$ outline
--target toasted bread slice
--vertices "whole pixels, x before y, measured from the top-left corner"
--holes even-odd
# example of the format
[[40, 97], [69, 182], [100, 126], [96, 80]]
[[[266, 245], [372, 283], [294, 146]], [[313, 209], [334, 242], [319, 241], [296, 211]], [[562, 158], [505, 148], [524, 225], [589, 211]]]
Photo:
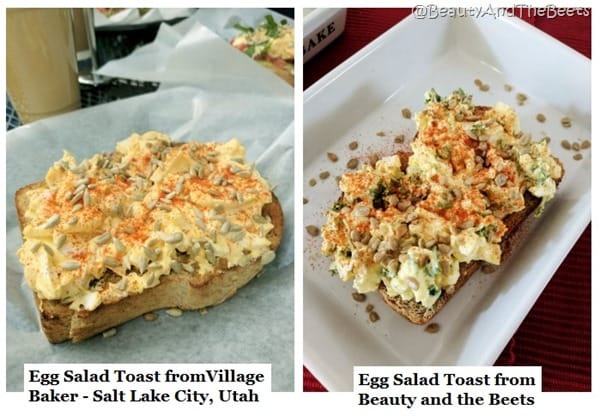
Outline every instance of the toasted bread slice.
[[[35, 292], [33, 295], [38, 308], [42, 330], [50, 342], [59, 343], [69, 340], [79, 342], [154, 310], [177, 307], [183, 310], [195, 310], [218, 304], [233, 296], [237, 290], [246, 284], [260, 273], [264, 267], [259, 259], [248, 266], [228, 268], [222, 261], [217, 272], [200, 275], [184, 271], [171, 273], [162, 277], [159, 284], [136, 295], [131, 295], [114, 303], [104, 304], [93, 310], [75, 310], [58, 300], [41, 299]], [[276, 251], [281, 242], [284, 223], [282, 208], [274, 193], [271, 202], [263, 207], [263, 215], [271, 219], [273, 228], [267, 236], [272, 250]], [[44, 186], [43, 181], [19, 189], [14, 197], [21, 231], [26, 227], [25, 213], [29, 204], [28, 191]], [[105, 277], [110, 278], [108, 271]]]
[[[163, 308], [199, 309], [220, 303], [234, 295], [237, 290], [259, 274], [272, 257], [265, 258], [259, 257], [251, 263], [243, 266], [228, 266], [228, 260], [222, 257], [216, 257], [210, 272], [199, 272], [197, 265], [187, 264], [187, 268], [170, 266], [166, 275], [161, 276], [158, 284], [145, 287], [138, 291], [130, 292], [128, 296], [117, 298], [107, 298], [94, 308], [75, 308], [67, 301], [49, 296], [42, 296], [34, 291], [34, 296], [40, 315], [41, 326], [49, 341], [53, 343], [59, 343], [70, 339], [74, 342], [78, 342], [151, 311]], [[276, 196], [271, 191], [271, 198], [264, 199], [265, 203], [262, 207], [262, 218], [270, 221], [272, 226], [265, 237], [270, 249], [275, 252], [279, 246], [282, 238], [284, 220], [282, 208]], [[16, 192], [15, 201], [21, 232], [28, 226], [28, 210], [39, 198], [35, 191], [46, 189], [46, 182], [42, 181], [22, 188]], [[122, 280], [120, 276], [107, 267], [100, 279], [93, 279], [105, 285]], [[176, 263], [188, 262], [190, 255], [186, 252], [174, 251]], [[139, 270], [134, 267], [125, 269], [123, 273], [125, 278], [129, 275]], [[173, 143], [173, 147], [180, 147], [183, 143]], [[157, 135], [150, 132], [150, 139]], [[237, 212], [233, 206], [232, 212]], [[120, 215], [116, 210], [114, 215]]]

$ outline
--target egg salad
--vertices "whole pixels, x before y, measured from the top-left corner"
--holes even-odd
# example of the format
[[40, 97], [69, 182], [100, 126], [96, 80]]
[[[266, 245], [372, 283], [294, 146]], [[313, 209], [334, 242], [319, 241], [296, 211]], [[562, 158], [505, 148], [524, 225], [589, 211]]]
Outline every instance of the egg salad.
[[286, 74], [285, 79], [293, 79], [294, 69], [294, 29], [285, 19], [278, 22], [271, 15], [267, 15], [264, 22], [255, 28], [236, 23], [235, 28], [239, 30], [240, 34], [231, 40], [232, 45], [263, 65], [278, 72], [282, 72]]
[[515, 111], [503, 102], [491, 107], [474, 106], [470, 95], [459, 89], [444, 99], [432, 89], [425, 94], [426, 107], [414, 116], [418, 133], [411, 145], [413, 151], [407, 161], [397, 155], [381, 158], [374, 164], [365, 164], [358, 170], [344, 174], [338, 183], [343, 194], [327, 213], [327, 219], [321, 230], [323, 254], [332, 257], [331, 271], [345, 281], [353, 281], [354, 288], [361, 293], [375, 291], [383, 282], [389, 295], [418, 302], [431, 308], [444, 290], [451, 291], [460, 275], [460, 264], [480, 260], [497, 266], [501, 259], [501, 241], [508, 229], [502, 220], [508, 215], [525, 209], [525, 191], [542, 200], [535, 214], [541, 213], [547, 201], [554, 196], [558, 179], [562, 177], [562, 166], [550, 153], [545, 140], [535, 141], [521, 131]]
[[66, 152], [48, 171], [42, 186], [33, 187], [27, 192], [28, 206], [24, 216], [23, 244], [17, 254], [24, 267], [27, 282], [40, 298], [61, 301], [74, 309], [93, 310], [102, 304], [110, 304], [158, 285], [163, 277], [172, 273], [189, 273], [194, 276], [206, 276], [218, 271], [259, 261], [263, 264], [271, 262], [275, 256], [267, 236], [273, 228], [270, 218], [263, 216], [263, 207], [272, 202], [271, 186], [245, 159], [245, 150], [236, 138], [224, 143], [173, 143], [169, 137], [157, 132], [148, 132], [142, 135], [135, 134], [117, 144], [115, 153], [95, 155], [78, 163], [72, 154]]

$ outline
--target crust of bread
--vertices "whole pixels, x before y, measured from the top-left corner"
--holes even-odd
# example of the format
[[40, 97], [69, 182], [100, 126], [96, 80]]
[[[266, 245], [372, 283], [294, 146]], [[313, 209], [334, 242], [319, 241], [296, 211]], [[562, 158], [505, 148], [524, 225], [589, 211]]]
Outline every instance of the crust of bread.
[[[414, 324], [422, 325], [428, 323], [453, 297], [464, 284], [486, 263], [482, 261], [473, 261], [469, 263], [460, 265], [460, 274], [456, 283], [450, 288], [444, 290], [436, 302], [429, 309], [414, 300], [405, 301], [399, 296], [390, 296], [387, 291], [385, 285], [381, 283], [378, 290], [386, 304], [399, 314]], [[518, 212], [508, 215], [503, 221], [507, 227], [507, 231], [500, 245], [502, 250], [501, 263], [509, 258], [515, 243], [514, 236], [523, 223], [537, 208], [541, 204], [541, 199], [534, 196], [528, 192], [524, 193], [525, 204], [525, 208]], [[401, 163], [402, 169], [406, 170], [411, 153], [409, 152], [398, 152]], [[482, 113], [490, 107], [476, 106], [474, 113], [478, 115]], [[564, 176], [564, 166], [562, 170]], [[556, 183], [560, 182], [561, 177]], [[559, 164], [560, 160], [556, 159]]]
[[[184, 310], [196, 310], [221, 303], [235, 294], [237, 290], [259, 275], [263, 268], [259, 260], [247, 266], [225, 269], [209, 275], [194, 275], [187, 272], [173, 273], [162, 277], [159, 285], [145, 290], [140, 294], [129, 296], [115, 303], [102, 305], [92, 311], [83, 310], [75, 311], [59, 301], [42, 299], [33, 294], [39, 313], [41, 327], [48, 340], [52, 343], [59, 343], [69, 340], [79, 342], [149, 312], [165, 308], [178, 308]], [[268, 236], [271, 243], [271, 249], [275, 251], [280, 245], [283, 231], [284, 221], [282, 207], [274, 194], [271, 203], [263, 207], [263, 215], [268, 215], [271, 219], [274, 227]], [[19, 189], [15, 196], [15, 200], [21, 232], [26, 225], [24, 214], [29, 203], [27, 195], [27, 191], [44, 185], [40, 182]]]

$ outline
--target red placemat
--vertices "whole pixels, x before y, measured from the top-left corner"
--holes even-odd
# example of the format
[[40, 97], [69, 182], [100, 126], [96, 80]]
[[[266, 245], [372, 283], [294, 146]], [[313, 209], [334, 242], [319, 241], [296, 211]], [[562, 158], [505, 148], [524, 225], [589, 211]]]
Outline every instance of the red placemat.
[[[530, 365], [542, 367], [542, 391], [591, 391], [591, 225], [589, 225], [553, 277], [521, 325], [497, 360], [495, 365]], [[348, 9], [345, 32], [304, 66], [304, 89], [308, 87], [363, 47], [411, 13], [411, 9]], [[591, 9], [587, 16], [539, 16], [528, 10], [521, 10], [518, 16], [591, 59]], [[305, 366], [304, 371], [304, 391], [327, 391]]]

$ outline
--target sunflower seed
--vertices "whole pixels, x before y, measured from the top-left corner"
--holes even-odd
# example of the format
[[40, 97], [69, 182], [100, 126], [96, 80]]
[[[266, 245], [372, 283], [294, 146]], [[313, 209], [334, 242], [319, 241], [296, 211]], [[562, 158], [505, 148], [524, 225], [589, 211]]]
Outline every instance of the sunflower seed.
[[140, 273], [145, 273], [146, 270], [148, 265], [149, 260], [148, 257], [143, 256], [141, 259], [139, 267]]
[[111, 234], [108, 232], [106, 232], [99, 236], [95, 239], [95, 243], [98, 245], [102, 245], [108, 243], [111, 239]]
[[223, 175], [219, 175], [213, 179], [213, 184], [217, 186], [221, 186], [223, 182], [224, 178]]
[[76, 224], [78, 221], [78, 217], [76, 216], [71, 218], [70, 218], [68, 222], [67, 220], [67, 225], [71, 226]]
[[60, 216], [57, 214], [55, 214], [51, 216], [42, 226], [43, 229], [47, 229], [51, 228], [55, 226], [59, 223], [60, 219]]
[[121, 241], [115, 238], [114, 240], [113, 238], [113, 242], [117, 251], [122, 253], [126, 251], [126, 248]]
[[163, 266], [159, 263], [152, 263], [148, 266], [148, 270], [155, 270], [162, 269]]
[[194, 267], [191, 264], [183, 263], [181, 265], [184, 270], [190, 273], [191, 273], [194, 271]]
[[161, 237], [164, 241], [170, 244], [175, 244], [181, 242], [183, 239], [183, 234], [180, 232], [176, 232], [176, 233], [164, 235], [165, 236]]
[[254, 215], [253, 217], [253, 221], [260, 224], [264, 224], [268, 222], [267, 221], [266, 218], [260, 215]]
[[467, 220], [466, 220], [457, 226], [459, 227], [457, 228], [464, 229], [462, 230], [470, 228], [474, 226], [474, 221], [471, 219]]
[[272, 262], [275, 258], [276, 256], [274, 251], [268, 250], [270, 251], [265, 252], [261, 257], [261, 265], [265, 265]]
[[103, 338], [108, 338], [116, 335], [117, 331], [117, 329], [116, 328], [112, 328], [103, 332], [102, 333]]
[[76, 187], [82, 185], [87, 185], [89, 183], [89, 179], [86, 177], [84, 178], [82, 178], [76, 181], [75, 184]]
[[243, 227], [241, 225], [237, 224], [231, 224], [229, 232], [237, 232], [243, 230]]
[[440, 329], [440, 325], [436, 323], [432, 323], [428, 325], [427, 325], [424, 330], [428, 333], [435, 333], [439, 332]]
[[182, 310], [178, 308], [170, 308], [166, 310], [167, 315], [168, 315], [172, 317], [178, 317], [182, 315]]
[[327, 152], [327, 156], [329, 160], [333, 162], [337, 162], [339, 159], [337, 155], [336, 154], [331, 152]]
[[320, 232], [319, 228], [313, 225], [309, 225], [305, 227], [305, 228], [309, 235], [313, 236], [314, 237], [318, 236]]
[[206, 232], [208, 229], [206, 225], [202, 219], [198, 218], [196, 218], [195, 222], [198, 227], [202, 230]]
[[155, 260], [156, 258], [156, 256], [153, 250], [145, 246], [144, 245], [143, 250], [145, 255], [151, 260]]
[[121, 278], [117, 285], [117, 288], [122, 291], [126, 289], [127, 287], [128, 282], [126, 278]]
[[494, 180], [496, 185], [500, 187], [504, 186], [507, 182], [508, 179], [506, 175], [502, 173], [499, 173], [495, 178]]
[[353, 158], [349, 160], [346, 166], [349, 169], [355, 169], [358, 167], [359, 163], [358, 159], [354, 158]]
[[193, 206], [192, 209], [194, 213], [198, 219], [202, 219], [203, 217], [203, 215], [201, 211], [195, 206]]
[[74, 194], [76, 194], [83, 193], [87, 188], [88, 187], [84, 184], [81, 184], [75, 188]]
[[143, 315], [143, 318], [148, 321], [152, 321], [156, 320], [158, 316], [153, 312], [148, 312]]
[[66, 235], [62, 234], [60, 235], [58, 235], [54, 243], [57, 249], [59, 249], [62, 247], [66, 240]]
[[86, 207], [90, 205], [91, 203], [91, 199], [89, 194], [89, 190], [87, 188], [84, 190], [83, 197], [83, 203]]
[[221, 234], [223, 234], [227, 233], [230, 229], [230, 223], [227, 221], [225, 221], [222, 225], [219, 231], [220, 231]]
[[104, 256], [103, 263], [104, 265], [110, 267], [117, 267], [121, 265], [121, 263], [115, 258], [110, 256], [106, 256], [105, 258]]
[[43, 247], [46, 252], [49, 256], [54, 256], [54, 252], [51, 247], [46, 244], [42, 244]]
[[242, 230], [242, 231], [237, 232], [230, 235], [231, 240], [235, 242], [242, 240], [245, 236], [245, 231]]
[[380, 318], [377, 312], [375, 311], [370, 311], [369, 315], [369, 319], [371, 322], [375, 322], [379, 320]]
[[34, 243], [34, 244], [31, 248], [31, 252], [33, 253], [37, 252], [37, 250], [41, 247], [42, 243], [38, 241], [39, 242]]
[[355, 301], [360, 302], [364, 302], [366, 299], [366, 294], [357, 292], [353, 292], [352, 295], [352, 297]]
[[175, 260], [173, 260], [170, 265], [170, 268], [176, 272], [177, 273], [181, 273], [182, 271], [182, 264], [179, 262]]
[[353, 214], [356, 217], [361, 218], [366, 217], [369, 215], [370, 211], [370, 207], [368, 206], [359, 206], [354, 209]]
[[80, 265], [80, 263], [76, 261], [66, 261], [61, 264], [61, 266], [64, 270], [68, 270], [71, 271], [79, 269]]
[[206, 242], [204, 246], [205, 250], [205, 255], [210, 264], [214, 264], [216, 261], [216, 257], [215, 253], [214, 248], [211, 243], [207, 242]]

